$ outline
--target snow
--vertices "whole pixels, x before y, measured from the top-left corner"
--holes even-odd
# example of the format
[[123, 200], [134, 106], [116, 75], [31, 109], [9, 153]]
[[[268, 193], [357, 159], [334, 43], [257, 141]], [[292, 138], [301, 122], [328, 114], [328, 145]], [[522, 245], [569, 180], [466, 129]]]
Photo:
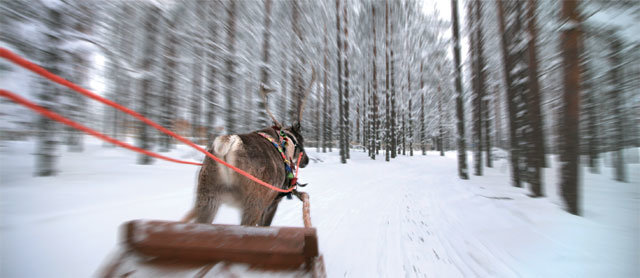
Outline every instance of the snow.
[[[568, 277], [639, 277], [640, 233], [639, 199], [640, 164], [627, 164], [630, 183], [613, 182], [611, 168], [601, 166], [601, 174], [590, 174], [585, 168], [581, 171], [584, 217], [578, 217], [565, 212], [557, 189], [559, 168], [555, 157], [548, 157], [552, 167], [544, 170], [546, 198], [529, 198], [527, 189], [510, 187], [509, 166], [504, 151], [494, 149], [503, 159], [496, 160], [493, 168], [485, 168], [485, 176], [472, 176], [466, 181], [457, 178], [456, 152], [447, 152], [443, 158], [430, 151], [427, 156], [400, 157], [388, 163], [380, 160], [373, 161], [360, 151], [352, 150], [349, 164], [341, 165], [337, 153], [317, 153], [309, 147], [312, 164], [300, 171], [301, 181], [310, 184], [302, 190], [310, 194], [312, 222], [318, 231], [320, 250], [324, 257], [328, 277]], [[58, 159], [61, 171], [57, 177], [33, 177], [34, 142], [5, 142], [0, 149], [0, 277], [87, 277], [93, 275], [116, 248], [119, 224], [132, 219], [178, 220], [189, 210], [193, 200], [197, 167], [156, 160], [152, 166], [135, 165], [137, 155], [120, 148], [103, 148], [102, 143], [87, 139], [85, 153], [65, 153]], [[284, 199], [274, 219], [274, 226], [302, 226], [300, 201]], [[239, 224], [239, 214], [234, 208], [222, 206], [215, 223]], [[184, 146], [180, 146], [168, 156], [199, 161], [203, 156]]]
[[630, 43], [640, 43], [640, 26], [638, 23], [639, 16], [637, 13], [638, 9], [601, 9], [597, 11], [591, 11], [585, 22], [599, 28], [607, 28], [616, 31], [618, 31], [624, 40]]

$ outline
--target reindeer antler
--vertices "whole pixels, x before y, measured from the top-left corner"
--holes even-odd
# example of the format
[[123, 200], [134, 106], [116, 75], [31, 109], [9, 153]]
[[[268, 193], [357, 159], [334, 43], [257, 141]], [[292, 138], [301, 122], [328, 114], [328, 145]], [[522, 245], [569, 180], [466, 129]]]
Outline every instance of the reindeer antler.
[[282, 128], [282, 126], [277, 120], [274, 115], [270, 112], [268, 102], [268, 93], [274, 92], [272, 91], [274, 90], [266, 88], [264, 84], [261, 83], [260, 88], [260, 93], [264, 101], [267, 114], [270, 116], [274, 123], [277, 127]]
[[299, 109], [299, 113], [298, 122], [301, 122], [302, 120], [303, 112], [305, 104], [311, 90], [312, 86], [316, 79], [316, 73], [314, 68], [312, 65], [312, 78], [308, 86], [302, 101]]

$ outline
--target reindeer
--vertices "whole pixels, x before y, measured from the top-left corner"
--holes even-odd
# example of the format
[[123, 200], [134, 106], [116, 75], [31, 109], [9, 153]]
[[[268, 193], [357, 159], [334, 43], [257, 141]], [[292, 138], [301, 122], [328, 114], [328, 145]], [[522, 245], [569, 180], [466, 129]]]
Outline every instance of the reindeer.
[[[285, 128], [280, 124], [269, 110], [267, 105], [266, 111], [274, 123], [274, 127], [264, 129], [245, 134], [227, 135], [218, 136], [208, 148], [209, 152], [229, 163], [272, 185], [280, 185], [284, 189], [288, 189], [291, 184], [291, 178], [287, 172], [283, 157], [276, 147], [264, 135], [274, 139], [279, 143], [282, 139], [286, 141], [284, 152], [287, 159], [294, 168], [301, 151], [302, 155], [299, 167], [304, 168], [308, 163], [309, 159], [304, 150], [304, 140], [301, 134], [301, 123], [305, 101], [316, 78], [315, 72], [312, 67], [312, 76], [301, 103], [297, 120], [292, 126]], [[223, 202], [241, 209], [241, 225], [256, 226], [270, 226], [280, 201], [284, 195], [261, 185], [230, 169], [206, 156], [199, 174], [194, 208], [183, 218], [184, 223], [193, 220], [199, 223], [212, 223], [219, 207]], [[261, 94], [266, 104], [268, 99], [267, 95], [270, 91], [261, 85]]]

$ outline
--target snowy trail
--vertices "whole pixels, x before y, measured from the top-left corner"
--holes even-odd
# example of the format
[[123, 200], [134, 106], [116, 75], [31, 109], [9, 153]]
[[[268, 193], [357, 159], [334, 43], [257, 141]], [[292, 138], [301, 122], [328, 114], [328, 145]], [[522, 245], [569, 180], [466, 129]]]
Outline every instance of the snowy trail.
[[[585, 217], [575, 217], [563, 211], [556, 193], [555, 167], [546, 170], [547, 198], [529, 199], [526, 189], [510, 187], [505, 159], [496, 161], [496, 168], [485, 170], [485, 175], [464, 182], [457, 178], [455, 152], [443, 157], [433, 153], [411, 157], [400, 156], [389, 163], [379, 160], [373, 161], [360, 151], [351, 151], [352, 158], [346, 166], [340, 164], [336, 153], [318, 153], [309, 149], [310, 157], [323, 162], [313, 163], [301, 171], [302, 182], [310, 182], [309, 186], [302, 189], [311, 195], [312, 222], [318, 231], [320, 248], [330, 277], [638, 277], [640, 217], [637, 164], [630, 166], [631, 182], [627, 184], [612, 182], [609, 176], [585, 174], [586, 183], [584, 187]], [[136, 218], [178, 220], [192, 204], [197, 167], [171, 164], [159, 161], [150, 166], [135, 165], [135, 156], [120, 149], [103, 148], [91, 140], [85, 153], [65, 153], [60, 162], [63, 170], [57, 178], [32, 178], [32, 143], [19, 142], [0, 148], [0, 214], [0, 277], [90, 277], [117, 244], [117, 228], [122, 222]], [[294, 199], [282, 201], [274, 220], [274, 226], [302, 226], [300, 202]], [[239, 223], [239, 212], [223, 205], [214, 223]], [[174, 158], [199, 160], [202, 156], [184, 147], [170, 153]]]
[[[342, 185], [342, 194], [336, 194], [335, 189], [328, 191], [312, 192], [313, 200], [328, 204], [322, 206], [333, 208], [351, 203], [342, 216], [314, 222], [320, 231], [321, 247], [325, 241], [330, 242], [327, 247], [322, 250], [326, 252], [326, 263], [330, 265], [329, 276], [333, 277], [353, 275], [357, 277], [386, 276], [394, 276], [402, 272], [409, 277], [440, 276], [454, 277], [459, 276], [514, 276], [514, 272], [501, 260], [496, 258], [483, 246], [476, 243], [472, 235], [464, 232], [465, 226], [448, 213], [446, 207], [452, 201], [444, 196], [459, 196], [460, 200], [468, 200], [469, 193], [455, 191], [458, 183], [456, 165], [447, 159], [430, 155], [422, 160], [426, 168], [416, 167], [415, 160], [402, 157], [394, 161], [394, 165], [370, 161], [360, 153], [354, 152], [355, 159], [346, 166], [351, 171], [340, 171], [344, 176], [338, 174], [326, 179], [346, 181]], [[349, 225], [349, 234], [341, 235], [344, 231], [338, 227]], [[352, 180], [355, 175], [359, 182], [346, 182]], [[357, 273], [349, 273], [349, 269], [356, 269]], [[329, 255], [335, 251], [337, 259]], [[386, 173], [383, 175], [371, 175], [371, 173]], [[395, 172], [389, 168], [405, 170]], [[317, 182], [310, 186], [323, 186]], [[313, 208], [316, 212], [318, 208], [314, 203]], [[325, 230], [334, 231], [326, 234]]]

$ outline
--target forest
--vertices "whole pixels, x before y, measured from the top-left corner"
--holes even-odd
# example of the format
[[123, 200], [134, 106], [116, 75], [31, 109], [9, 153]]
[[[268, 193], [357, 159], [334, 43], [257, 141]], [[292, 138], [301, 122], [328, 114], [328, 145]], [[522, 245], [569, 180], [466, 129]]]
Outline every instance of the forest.
[[[638, 260], [640, 135], [640, 3], [636, 0], [494, 0], [245, 0], [0, 0], [0, 217], [0, 239], [8, 244], [1, 249], [0, 277], [88, 276], [114, 241], [110, 234], [122, 220], [134, 217], [175, 217], [192, 202], [194, 167], [171, 164], [163, 160], [199, 165], [204, 157], [165, 132], [105, 103], [117, 103], [205, 149], [220, 135], [251, 133], [280, 123], [292, 127], [299, 122], [310, 167], [301, 170], [302, 181], [309, 182], [322, 250], [325, 254], [328, 275], [361, 277], [413, 275], [504, 277], [523, 276], [544, 277], [589, 276], [638, 277]], [[98, 96], [91, 99], [71, 87], [50, 80], [16, 62], [22, 58]], [[47, 253], [61, 249], [48, 233], [60, 235], [92, 222], [87, 234], [72, 233], [58, 240], [72, 246], [69, 259]], [[275, 216], [277, 225], [296, 225], [290, 203]], [[35, 257], [43, 268], [23, 267]], [[378, 236], [382, 243], [363, 245], [361, 237], [374, 241]], [[530, 254], [548, 254], [545, 260], [531, 260]], [[91, 262], [68, 267], [86, 256]], [[545, 251], [520, 253], [542, 245]], [[377, 269], [361, 267], [375, 262]]]
[[[458, 150], [459, 176], [482, 175], [484, 167], [492, 167], [492, 149], [509, 151], [513, 186], [530, 185], [531, 196], [543, 196], [540, 169], [546, 165], [545, 154], [558, 154], [567, 163], [562, 170], [564, 193], [571, 213], [579, 213], [576, 195], [579, 157], [594, 170], [601, 153], [611, 153], [617, 181], [627, 181], [623, 149], [640, 146], [640, 103], [640, 57], [637, 27], [639, 6], [633, 1], [471, 1], [438, 3], [454, 13], [444, 15], [432, 1], [378, 1], [356, 0], [312, 1], [3, 1], [2, 6], [2, 44], [50, 71], [132, 109], [179, 134], [205, 145], [218, 135], [250, 132], [273, 124], [265, 109], [268, 105], [279, 121], [292, 125], [313, 69], [319, 74], [309, 97], [302, 124], [308, 148], [338, 153], [342, 163], [348, 163], [352, 151], [365, 151], [373, 159], [391, 161], [399, 155], [425, 155], [427, 150]], [[119, 111], [88, 102], [84, 97], [34, 75], [20, 80], [20, 93], [29, 93], [40, 105], [116, 138], [134, 138], [136, 147], [165, 152], [175, 146], [176, 141]], [[62, 171], [55, 163], [61, 149], [83, 151], [83, 133], [25, 111], [3, 99], [2, 140], [37, 139], [35, 175], [46, 176]], [[140, 155], [138, 164], [152, 164], [150, 156]], [[472, 165], [467, 165], [466, 150], [474, 152]], [[3, 62], [3, 73], [13, 69]]]

